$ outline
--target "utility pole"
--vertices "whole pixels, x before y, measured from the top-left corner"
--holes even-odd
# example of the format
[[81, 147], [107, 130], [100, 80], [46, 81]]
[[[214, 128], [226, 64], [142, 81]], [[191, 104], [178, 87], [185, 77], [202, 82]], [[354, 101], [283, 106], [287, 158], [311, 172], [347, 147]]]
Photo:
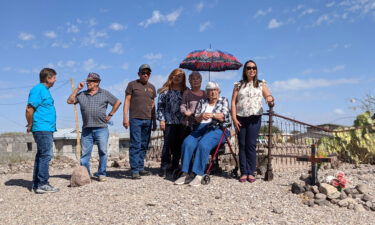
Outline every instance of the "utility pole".
[[[75, 119], [76, 131], [76, 137], [77, 135], [76, 141], [77, 145], [76, 146], [76, 156], [77, 160], [80, 160], [81, 156], [81, 145], [80, 141], [81, 139], [79, 125], [78, 115], [77, 108], [76, 104], [73, 104], [74, 108]], [[74, 82], [73, 78], [70, 79], [70, 81], [72, 90], [73, 92], [75, 88], [74, 83]]]

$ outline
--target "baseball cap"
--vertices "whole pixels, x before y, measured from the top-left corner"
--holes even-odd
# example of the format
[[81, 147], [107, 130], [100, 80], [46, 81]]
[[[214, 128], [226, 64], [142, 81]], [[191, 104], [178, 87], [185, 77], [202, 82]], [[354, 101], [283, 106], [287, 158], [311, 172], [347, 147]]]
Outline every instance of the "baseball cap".
[[140, 73], [143, 69], [147, 69], [151, 71], [150, 72], [152, 71], [149, 65], [147, 64], [143, 64], [139, 67], [139, 71]]
[[90, 72], [88, 75], [86, 80], [89, 81], [89, 80], [94, 81], [101, 81], [100, 76], [100, 75], [96, 73]]

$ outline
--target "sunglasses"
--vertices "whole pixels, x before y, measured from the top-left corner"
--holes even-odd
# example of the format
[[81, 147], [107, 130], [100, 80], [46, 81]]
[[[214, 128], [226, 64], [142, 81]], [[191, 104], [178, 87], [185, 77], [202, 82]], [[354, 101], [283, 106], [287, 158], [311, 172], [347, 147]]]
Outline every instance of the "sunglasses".
[[143, 75], [150, 75], [151, 73], [152, 72], [145, 71], [140, 73]]
[[252, 70], [250, 69], [254, 70], [257, 70], [257, 67], [255, 66], [252, 67], [248, 66], [245, 68], [248, 70]]

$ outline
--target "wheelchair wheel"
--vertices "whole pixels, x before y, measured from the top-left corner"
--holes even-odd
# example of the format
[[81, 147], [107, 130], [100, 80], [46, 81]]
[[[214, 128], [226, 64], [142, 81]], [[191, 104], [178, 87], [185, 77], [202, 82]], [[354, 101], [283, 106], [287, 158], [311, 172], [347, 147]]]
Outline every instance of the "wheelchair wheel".
[[208, 175], [204, 175], [202, 179], [201, 184], [206, 185], [208, 185], [210, 182], [210, 176]]

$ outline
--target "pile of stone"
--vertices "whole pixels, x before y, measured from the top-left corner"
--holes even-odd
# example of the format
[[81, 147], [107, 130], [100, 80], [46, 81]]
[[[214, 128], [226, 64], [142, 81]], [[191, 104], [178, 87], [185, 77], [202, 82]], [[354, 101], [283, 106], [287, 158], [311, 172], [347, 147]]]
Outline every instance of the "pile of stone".
[[[341, 190], [341, 192], [335, 187], [327, 183], [318, 183], [318, 185], [311, 186], [305, 182], [304, 184], [295, 182], [291, 185], [291, 189], [292, 193], [297, 194], [302, 198], [302, 203], [311, 207], [318, 206], [327, 206], [336, 205], [339, 207], [346, 208], [354, 210], [358, 212], [367, 210], [368, 211], [375, 211], [375, 198], [371, 194], [369, 188], [366, 184], [359, 184], [352, 188], [346, 188]], [[310, 180], [305, 175], [301, 175], [301, 179]]]

